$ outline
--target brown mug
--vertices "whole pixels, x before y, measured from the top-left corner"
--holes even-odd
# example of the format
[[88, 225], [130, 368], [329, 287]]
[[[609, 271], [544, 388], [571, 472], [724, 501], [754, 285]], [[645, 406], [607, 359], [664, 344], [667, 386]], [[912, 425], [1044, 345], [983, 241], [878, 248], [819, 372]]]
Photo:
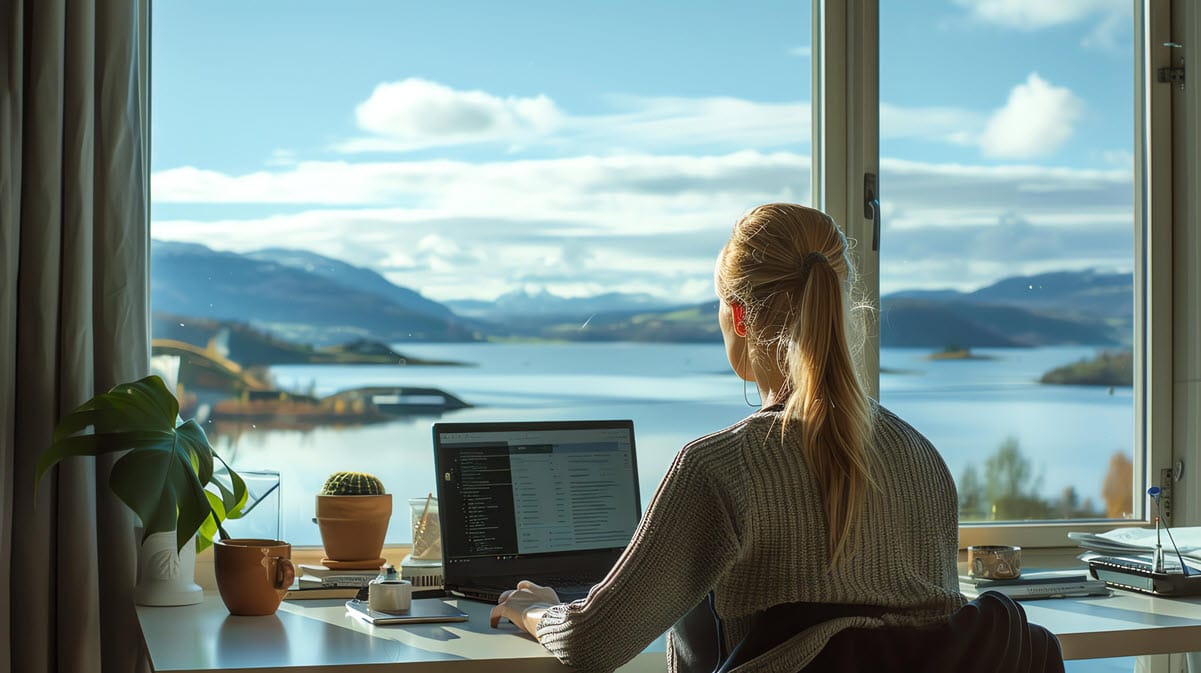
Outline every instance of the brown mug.
[[230, 613], [234, 615], [255, 616], [269, 615], [275, 612], [295, 578], [295, 569], [290, 559], [291, 545], [283, 541], [259, 539], [226, 539], [214, 541], [214, 558], [216, 579], [220, 595]]

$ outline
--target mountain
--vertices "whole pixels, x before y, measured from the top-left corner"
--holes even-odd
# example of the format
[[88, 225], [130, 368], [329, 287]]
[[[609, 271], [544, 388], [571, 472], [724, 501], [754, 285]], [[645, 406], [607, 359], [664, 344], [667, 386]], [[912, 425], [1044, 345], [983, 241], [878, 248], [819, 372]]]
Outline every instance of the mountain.
[[[939, 349], [952, 345], [963, 347], [1018, 347], [1073, 344], [1100, 346], [1120, 346], [1130, 342], [1132, 311], [1132, 277], [1128, 274], [1104, 274], [1089, 270], [1060, 272], [1008, 278], [971, 293], [952, 290], [917, 290], [894, 293], [883, 297], [880, 315], [881, 346], [889, 347], [911, 347]], [[715, 301], [697, 305], [660, 311], [626, 311], [598, 313], [587, 320], [544, 324], [538, 330], [539, 336], [570, 340], [603, 340], [720, 341]]]
[[455, 313], [447, 306], [431, 300], [410, 289], [393, 284], [377, 272], [304, 250], [269, 248], [248, 253], [243, 256], [256, 260], [276, 263], [281, 265], [306, 271], [323, 277], [339, 285], [378, 295], [401, 307], [418, 314], [449, 320], [456, 319]]
[[942, 348], [953, 345], [961, 348], [984, 347], [1015, 347], [1070, 344], [1112, 346], [1122, 343], [1120, 331], [1102, 318], [1056, 316], [1013, 306], [984, 304], [960, 300], [948, 301], [896, 298], [884, 299], [880, 314], [881, 347], [909, 347]]
[[[691, 342], [720, 340], [716, 301], [678, 307], [646, 294], [607, 293], [587, 298], [564, 298], [549, 292], [517, 290], [490, 302], [470, 301], [437, 303], [408, 288], [398, 287], [373, 271], [309, 252], [272, 248], [243, 255], [217, 251], [195, 244], [156, 242], [152, 247], [152, 298], [156, 332], [199, 338], [186, 328], [189, 320], [206, 319], [247, 325], [282, 340], [317, 347], [365, 339], [388, 343], [411, 341], [457, 341], [520, 337], [565, 340]], [[1131, 275], [1080, 270], [1007, 278], [973, 292], [919, 290], [894, 293], [881, 298], [880, 339], [885, 347], [1008, 347], [1065, 344], [1116, 346], [1130, 343], [1133, 293]], [[254, 357], [282, 359], [308, 355], [283, 352], [275, 345], [255, 342]], [[229, 339], [239, 343], [244, 339], [235, 328]]]
[[[1021, 347], [1060, 344], [1080, 344], [1110, 346], [1121, 344], [1113, 326], [1101, 318], [1058, 317], [1011, 306], [981, 304], [963, 301], [942, 302], [934, 300], [888, 299], [881, 311], [881, 345], [887, 347], [916, 347], [940, 349], [952, 344], [961, 347]], [[544, 325], [536, 332], [540, 337], [575, 341], [644, 341], [697, 342], [720, 341], [721, 335], [717, 321], [717, 302], [709, 302], [660, 312], [618, 312], [597, 314], [587, 321]]]
[[670, 303], [650, 295], [612, 292], [588, 297], [562, 297], [542, 289], [530, 292], [523, 288], [502, 295], [493, 301], [469, 300], [452, 300], [445, 302], [460, 315], [489, 320], [493, 322], [518, 326], [531, 320], [541, 323], [568, 321], [584, 321], [595, 314], [639, 311], [648, 312], [662, 310], [671, 307]]
[[885, 303], [897, 299], [916, 299], [943, 302], [959, 302], [1016, 306], [1030, 310], [1046, 310], [1073, 315], [1090, 315], [1129, 321], [1133, 313], [1133, 276], [1129, 273], [1105, 273], [1092, 270], [1077, 271], [1060, 271], [1034, 275], [1009, 277], [968, 293], [947, 289], [921, 290], [905, 290], [887, 295], [881, 300]]
[[721, 342], [721, 334], [717, 319], [718, 302], [713, 301], [702, 304], [679, 307], [664, 311], [621, 311], [594, 314], [583, 321], [545, 325], [537, 333], [543, 338], [582, 341], [675, 342]]
[[1133, 277], [1127, 273], [1103, 273], [1092, 270], [1055, 272], [1006, 278], [983, 288], [967, 293], [950, 290], [921, 290], [897, 292], [881, 298], [880, 345], [892, 347], [997, 347], [1078, 344], [1105, 346], [1129, 344], [1133, 315]]
[[973, 302], [1015, 305], [1034, 310], [1042, 309], [1073, 314], [1084, 314], [1129, 320], [1133, 314], [1134, 300], [1132, 273], [1103, 273], [1091, 270], [1053, 272], [1029, 276], [1009, 277], [967, 295]]
[[[212, 250], [202, 245], [156, 241], [151, 250], [151, 302], [154, 312], [244, 322], [280, 338], [319, 345], [336, 344], [366, 338], [392, 343], [406, 341], [459, 341], [480, 339], [476, 325], [455, 316], [448, 308], [435, 305], [414, 292], [384, 288], [361, 268], [356, 273], [334, 265], [321, 265], [327, 270], [315, 272], [297, 265], [295, 256], [289, 263]], [[366, 283], [366, 289], [355, 284], [358, 280]]]

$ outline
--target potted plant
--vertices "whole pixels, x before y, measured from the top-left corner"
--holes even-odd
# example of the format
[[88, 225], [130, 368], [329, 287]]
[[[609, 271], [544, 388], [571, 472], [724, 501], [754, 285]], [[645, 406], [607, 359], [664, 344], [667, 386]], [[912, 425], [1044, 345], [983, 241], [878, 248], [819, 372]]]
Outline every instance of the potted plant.
[[386, 493], [381, 481], [373, 475], [359, 472], [336, 472], [327, 479], [316, 499], [316, 520], [319, 526], [326, 557], [323, 563], [332, 567], [353, 568], [378, 568], [384, 563], [381, 553], [392, 511], [392, 495]]
[[[120, 384], [88, 401], [62, 418], [54, 430], [52, 444], [39, 456], [35, 477], [38, 484], [48, 469], [65, 458], [125, 452], [112, 466], [109, 481], [111, 489], [141, 520], [143, 532], [135, 601], [145, 605], [179, 605], [199, 602], [203, 597], [193, 581], [195, 552], [211, 546], [214, 535], [228, 537], [221, 523], [227, 518], [237, 518], [248, 494], [243, 479], [215, 453], [202, 428], [193, 420], [179, 422], [177, 400], [158, 376], [149, 376], [135, 382]], [[214, 478], [214, 461], [220, 461], [228, 473], [229, 486]], [[95, 430], [92, 434], [80, 434], [90, 426]]]

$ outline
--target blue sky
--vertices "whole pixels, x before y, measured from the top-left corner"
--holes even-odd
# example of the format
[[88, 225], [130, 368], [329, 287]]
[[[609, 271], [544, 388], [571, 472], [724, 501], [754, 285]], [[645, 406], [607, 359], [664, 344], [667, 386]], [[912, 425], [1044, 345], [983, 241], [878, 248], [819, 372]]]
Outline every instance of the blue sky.
[[[712, 261], [737, 217], [761, 201], [809, 199], [810, 10], [807, 3], [789, 2], [233, 2], [157, 3], [153, 29], [153, 237], [241, 251], [282, 244], [312, 250], [377, 270], [436, 299], [489, 298], [519, 287], [576, 295], [613, 291], [648, 292], [697, 302], [711, 296]], [[913, 287], [977, 287], [1003, 276], [1065, 268], [1131, 268], [1133, 70], [1130, 1], [1097, 0], [1052, 3], [1039, 0], [881, 0], [881, 178], [885, 220], [883, 290]]]

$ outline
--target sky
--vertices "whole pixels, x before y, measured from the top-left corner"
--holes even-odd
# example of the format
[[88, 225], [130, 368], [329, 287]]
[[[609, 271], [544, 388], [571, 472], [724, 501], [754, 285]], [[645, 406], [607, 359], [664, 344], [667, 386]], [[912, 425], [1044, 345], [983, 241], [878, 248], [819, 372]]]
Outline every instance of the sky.
[[[515, 289], [548, 290], [564, 296], [636, 291], [683, 302], [711, 299], [713, 261], [737, 219], [760, 202], [810, 202], [811, 9], [807, 1], [555, 0], [410, 2], [406, 1], [210, 0], [155, 4], [152, 32], [152, 237], [241, 252], [276, 246], [302, 248], [375, 270], [434, 299], [490, 299]], [[1131, 270], [1133, 263], [1133, 21], [1131, 0], [880, 0], [882, 293], [911, 288], [975, 289], [1007, 276], [1061, 269]]]

